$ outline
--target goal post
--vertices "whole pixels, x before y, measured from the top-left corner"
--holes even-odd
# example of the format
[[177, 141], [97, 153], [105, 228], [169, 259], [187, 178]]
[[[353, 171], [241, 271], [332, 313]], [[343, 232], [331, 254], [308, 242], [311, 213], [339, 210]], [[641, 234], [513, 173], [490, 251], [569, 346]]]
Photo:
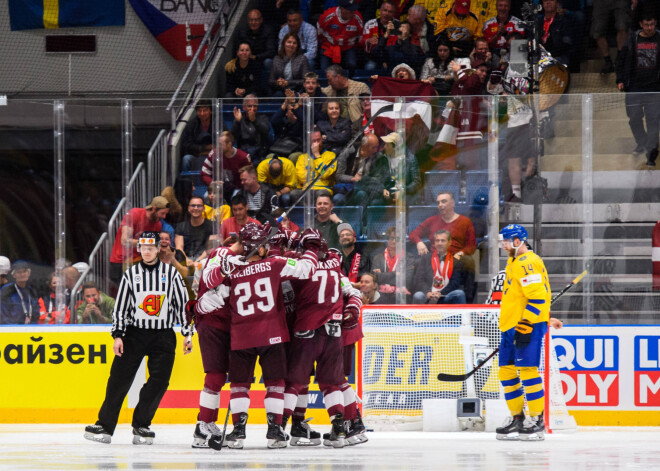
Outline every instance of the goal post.
[[[379, 430], [421, 430], [423, 421], [423, 401], [430, 399], [447, 399], [480, 398], [483, 405], [488, 400], [504, 400], [498, 377], [498, 354], [464, 382], [442, 382], [437, 380], [437, 373], [464, 374], [470, 371], [500, 346], [500, 332], [498, 327], [499, 305], [428, 306], [424, 305], [368, 305], [363, 307], [361, 320], [364, 336], [358, 349], [358, 392], [362, 400], [362, 414], [369, 427]], [[559, 372], [552, 354], [545, 347], [540, 369], [546, 393], [546, 422], [550, 428], [565, 428], [572, 422], [566, 410]]]

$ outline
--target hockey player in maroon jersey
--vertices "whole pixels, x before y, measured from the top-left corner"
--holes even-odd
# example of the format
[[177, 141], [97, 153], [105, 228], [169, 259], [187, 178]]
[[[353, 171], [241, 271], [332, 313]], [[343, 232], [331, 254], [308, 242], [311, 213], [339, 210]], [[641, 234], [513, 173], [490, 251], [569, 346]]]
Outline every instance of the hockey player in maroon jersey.
[[[291, 442], [297, 444], [300, 438], [308, 439], [313, 445], [321, 442], [308, 436], [308, 427], [304, 420], [304, 411], [293, 411], [299, 393], [304, 393], [309, 383], [311, 370], [316, 362], [316, 378], [324, 397], [325, 405], [332, 422], [332, 427], [328, 441], [335, 448], [344, 447], [345, 433], [343, 395], [340, 388], [345, 381], [343, 373], [341, 327], [343, 316], [342, 281], [345, 277], [341, 271], [341, 263], [337, 256], [328, 254], [327, 242], [321, 240], [320, 260], [316, 271], [310, 280], [292, 282], [296, 298], [296, 315], [293, 329], [294, 333], [289, 349], [287, 385], [285, 392], [285, 425], [288, 417], [292, 415]], [[345, 279], [343, 292], [359, 296], [359, 292], [351, 287]]]
[[220, 392], [226, 381], [226, 376], [229, 369], [230, 325], [231, 315], [228, 307], [218, 300], [218, 296], [229, 295], [229, 286], [221, 284], [225, 277], [222, 268], [222, 263], [228, 264], [230, 259], [237, 264], [242, 263], [236, 256], [243, 254], [243, 246], [238, 237], [230, 237], [225, 242], [225, 246], [216, 248], [207, 259], [199, 282], [198, 301], [189, 301], [188, 309], [194, 309], [197, 330], [205, 375], [204, 387], [200, 394], [200, 403], [197, 423], [194, 434], [193, 448], [219, 448], [222, 441], [222, 433], [216, 425], [220, 400]]
[[299, 260], [279, 256], [265, 257], [269, 250], [265, 245], [269, 233], [255, 224], [248, 224], [241, 229], [240, 234], [245, 252], [256, 251], [247, 261], [248, 265], [228, 267], [221, 263], [222, 271], [226, 275], [230, 291], [227, 303], [231, 309], [231, 350], [229, 358], [230, 368], [231, 394], [230, 404], [234, 429], [224, 440], [230, 448], [242, 448], [245, 437], [245, 427], [249, 405], [249, 391], [253, 378], [255, 362], [258, 356], [267, 392], [264, 403], [268, 424], [267, 438], [269, 448], [281, 448], [287, 446], [287, 439], [281, 426], [286, 368], [286, 356], [284, 343], [290, 341], [281, 289], [281, 281], [300, 279], [310, 279], [315, 273], [318, 261], [317, 254], [320, 243], [320, 234], [314, 229], [307, 229], [301, 237], [301, 244], [305, 252]]

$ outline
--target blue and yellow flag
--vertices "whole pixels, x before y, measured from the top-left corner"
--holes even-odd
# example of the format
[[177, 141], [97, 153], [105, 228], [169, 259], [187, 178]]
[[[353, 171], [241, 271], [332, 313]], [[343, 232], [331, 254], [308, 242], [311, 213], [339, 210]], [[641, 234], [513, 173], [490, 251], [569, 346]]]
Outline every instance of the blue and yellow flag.
[[9, 0], [10, 25], [12, 31], [30, 29], [50, 29], [70, 27], [88, 27], [125, 25], [125, 7], [124, 0], [107, 0], [103, 1], [79, 0]]

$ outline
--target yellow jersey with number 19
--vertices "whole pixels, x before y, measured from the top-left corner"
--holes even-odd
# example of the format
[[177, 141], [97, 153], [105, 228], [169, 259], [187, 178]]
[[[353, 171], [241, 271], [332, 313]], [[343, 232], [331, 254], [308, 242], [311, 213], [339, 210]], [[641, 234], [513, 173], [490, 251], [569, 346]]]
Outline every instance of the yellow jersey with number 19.
[[506, 277], [504, 282], [499, 323], [499, 329], [503, 332], [515, 327], [523, 318], [533, 324], [543, 322], [548, 322], [549, 318], [551, 294], [548, 278], [548, 274], [542, 259], [532, 251], [528, 251], [516, 258], [509, 258], [506, 268]]

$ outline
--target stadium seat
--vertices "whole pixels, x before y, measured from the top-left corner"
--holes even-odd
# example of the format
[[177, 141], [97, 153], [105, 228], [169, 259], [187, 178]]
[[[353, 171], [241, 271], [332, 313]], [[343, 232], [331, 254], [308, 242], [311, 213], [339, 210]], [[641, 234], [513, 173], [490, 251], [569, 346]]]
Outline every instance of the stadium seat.
[[394, 206], [369, 206], [366, 210], [366, 227], [364, 228], [365, 234], [370, 241], [385, 240], [385, 231], [390, 227], [396, 225], [396, 214], [397, 208]]
[[206, 197], [207, 190], [207, 186], [202, 183], [200, 176], [201, 171], [197, 170], [198, 171], [190, 171], [180, 172], [180, 177], [189, 178], [193, 183], [194, 188], [193, 195], [204, 198]]
[[413, 230], [419, 226], [423, 221], [430, 217], [438, 214], [438, 210], [437, 206], [433, 205], [434, 206], [410, 206], [408, 209], [408, 225], [407, 223], [408, 231], [407, 229], [408, 234]]
[[425, 202], [428, 204], [435, 204], [437, 195], [441, 191], [450, 191], [454, 196], [454, 200], [458, 203], [460, 193], [461, 175], [461, 171], [428, 171], [424, 173]]
[[362, 206], [335, 206], [334, 211], [338, 217], [344, 221], [349, 223], [352, 227], [358, 237], [363, 236], [362, 227]]
[[[466, 172], [466, 203], [469, 205], [475, 204], [475, 198], [483, 203], [483, 197], [486, 197], [485, 203], [487, 206], [490, 184], [488, 174], [488, 170], [470, 170]], [[501, 200], [501, 193], [502, 171], [499, 170], [498, 185], [499, 190], [498, 193]]]

